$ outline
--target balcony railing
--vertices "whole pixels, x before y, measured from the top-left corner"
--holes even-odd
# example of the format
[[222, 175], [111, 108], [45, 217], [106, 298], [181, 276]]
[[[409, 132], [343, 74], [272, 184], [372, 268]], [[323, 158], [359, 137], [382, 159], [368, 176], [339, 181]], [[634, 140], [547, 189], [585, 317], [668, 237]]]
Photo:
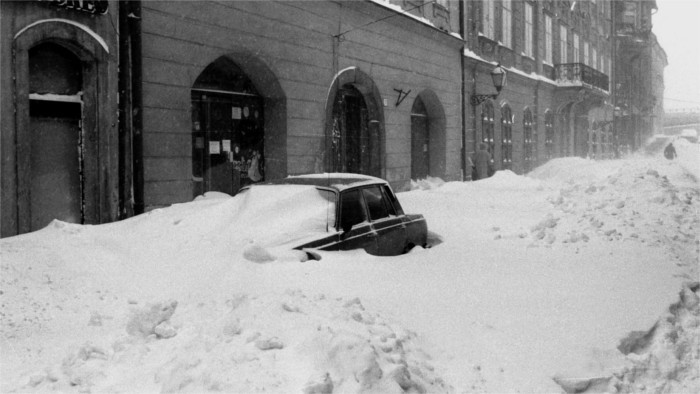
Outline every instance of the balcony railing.
[[581, 63], [568, 63], [566, 64], [556, 64], [555, 66], [556, 82], [561, 86], [583, 86], [586, 84], [607, 91], [609, 90], [609, 77], [605, 74], [586, 65]]

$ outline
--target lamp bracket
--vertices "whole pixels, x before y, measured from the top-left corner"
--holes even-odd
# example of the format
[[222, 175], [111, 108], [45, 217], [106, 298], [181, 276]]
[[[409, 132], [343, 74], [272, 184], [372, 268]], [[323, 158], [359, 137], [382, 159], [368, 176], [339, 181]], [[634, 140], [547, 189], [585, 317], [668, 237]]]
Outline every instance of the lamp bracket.
[[397, 100], [395, 106], [397, 106], [398, 107], [405, 98], [410, 94], [411, 90], [404, 92], [403, 89], [398, 89], [394, 88], [394, 91], [398, 92], [398, 95]]
[[477, 106], [479, 105], [488, 99], [493, 99], [495, 100], [498, 96], [498, 94], [472, 94], [470, 98], [470, 104], [473, 106]]

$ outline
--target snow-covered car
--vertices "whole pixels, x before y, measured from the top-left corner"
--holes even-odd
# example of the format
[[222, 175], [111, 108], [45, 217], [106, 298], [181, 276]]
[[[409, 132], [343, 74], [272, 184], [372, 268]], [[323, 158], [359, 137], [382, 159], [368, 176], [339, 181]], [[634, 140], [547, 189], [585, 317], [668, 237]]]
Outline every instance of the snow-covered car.
[[[369, 254], [381, 256], [390, 256], [406, 253], [416, 246], [426, 247], [428, 235], [427, 223], [422, 214], [405, 214], [396, 196], [387, 182], [379, 178], [357, 174], [336, 173], [332, 174], [314, 174], [289, 177], [251, 185], [241, 190], [243, 194], [249, 193], [257, 195], [285, 195], [285, 188], [296, 188], [301, 186], [314, 187], [319, 196], [294, 201], [295, 207], [288, 207], [294, 210], [304, 209], [313, 214], [308, 220], [318, 220], [319, 213], [325, 215], [325, 231], [317, 231], [310, 237], [303, 237], [293, 249], [308, 251], [311, 258], [319, 258], [312, 250], [336, 251], [341, 250], [363, 249]], [[326, 206], [319, 209], [319, 203]], [[263, 193], [267, 189], [271, 193]]]

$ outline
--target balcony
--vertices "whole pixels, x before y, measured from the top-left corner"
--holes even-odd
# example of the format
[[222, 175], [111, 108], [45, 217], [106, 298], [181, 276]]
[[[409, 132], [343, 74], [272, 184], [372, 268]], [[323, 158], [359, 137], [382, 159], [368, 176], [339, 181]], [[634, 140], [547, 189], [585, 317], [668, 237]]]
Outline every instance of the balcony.
[[596, 87], [608, 93], [609, 87], [609, 77], [605, 74], [586, 65], [581, 63], [569, 63], [565, 64], [555, 64], [555, 70], [556, 82], [563, 87], [573, 86], [592, 87]]

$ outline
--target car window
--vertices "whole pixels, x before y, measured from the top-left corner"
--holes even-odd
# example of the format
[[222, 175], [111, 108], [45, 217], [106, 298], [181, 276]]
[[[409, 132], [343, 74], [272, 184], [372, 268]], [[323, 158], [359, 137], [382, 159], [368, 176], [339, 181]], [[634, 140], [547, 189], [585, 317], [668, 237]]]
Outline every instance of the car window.
[[341, 194], [341, 229], [348, 229], [355, 225], [363, 222], [367, 220], [364, 202], [359, 190], [352, 190]]
[[388, 217], [389, 213], [381, 191], [378, 186], [361, 189], [366, 202], [371, 220], [377, 220]]
[[390, 208], [390, 213], [394, 215], [403, 215], [404, 213], [402, 208], [396, 196], [393, 192], [388, 185], [383, 185], [382, 190], [386, 198], [387, 202], [389, 202]]

